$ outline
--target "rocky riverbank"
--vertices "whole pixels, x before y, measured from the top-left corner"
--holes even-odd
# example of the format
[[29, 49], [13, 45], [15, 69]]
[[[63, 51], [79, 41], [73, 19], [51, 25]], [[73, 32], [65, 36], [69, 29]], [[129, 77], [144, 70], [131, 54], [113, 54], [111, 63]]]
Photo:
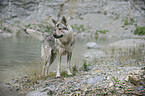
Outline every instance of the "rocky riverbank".
[[[139, 96], [145, 95], [145, 91], [144, 86], [145, 86], [144, 81], [145, 77], [144, 79], [145, 74], [144, 73], [145, 71], [143, 66], [141, 70], [137, 67], [117, 67], [119, 68], [113, 67], [115, 68], [110, 67], [111, 71], [105, 70], [103, 68], [100, 70], [98, 69], [99, 65], [97, 67], [95, 66], [89, 71], [87, 73], [87, 71], [72, 77], [60, 79], [49, 79], [45, 81], [44, 80], [44, 85], [43, 87], [36, 90], [37, 91], [30, 92], [27, 96], [39, 96], [58, 95], [98, 95], [141, 95]], [[139, 79], [133, 77], [136, 76], [140, 76]], [[132, 74], [132, 75], [128, 77], [128, 74]], [[133, 71], [135, 71], [135, 73], [134, 73], [130, 72]], [[103, 66], [105, 69], [106, 67], [105, 65], [105, 67]], [[116, 71], [116, 69], [120, 69]], [[141, 75], [137, 75], [138, 74], [142, 74]], [[108, 72], [103, 72], [106, 71]], [[135, 75], [133, 74], [137, 74]], [[122, 71], [119, 71], [120, 70]], [[136, 73], [137, 72], [139, 73]]]
[[[69, 77], [58, 78], [50, 77], [43, 81], [44, 80], [38, 80], [32, 84], [31, 81], [31, 79], [26, 77], [20, 79], [14, 80], [15, 81], [11, 83], [7, 83], [7, 86], [8, 84], [10, 90], [14, 90], [18, 92], [23, 92], [25, 93], [31, 90], [35, 90], [34, 89], [37, 91], [33, 91], [27, 94], [27, 96], [39, 96], [58, 95], [105, 95], [138, 95], [142, 96], [145, 95], [145, 82], [144, 84], [145, 76], [145, 66], [141, 68], [141, 66], [145, 64], [144, 60], [138, 60], [140, 61], [135, 60], [133, 61], [128, 61], [127, 65], [123, 65], [117, 64], [119, 65], [111, 64], [109, 62], [102, 65], [102, 63], [95, 65], [87, 66], [87, 70], [85, 70], [77, 71], [77, 75]], [[140, 67], [132, 66], [132, 65], [140, 64]]]
[[[86, 54], [82, 54], [82, 55], [84, 59], [82, 63], [83, 66], [79, 67], [76, 65], [72, 67], [73, 75], [74, 76], [67, 76], [66, 72], [64, 71], [61, 72], [61, 78], [55, 78], [55, 73], [51, 73], [48, 77], [42, 77], [41, 79], [37, 80], [32, 80], [34, 79], [27, 76], [24, 76], [23, 78], [11, 80], [13, 81], [9, 83], [6, 83], [10, 90], [25, 93], [30, 92], [26, 95], [29, 96], [37, 96], [58, 95], [109, 95], [144, 95], [145, 93], [145, 88], [144, 90], [145, 85], [144, 80], [145, 82], [145, 69], [144, 44], [144, 40], [133, 39], [133, 40], [134, 43], [130, 42], [132, 39], [128, 39], [129, 40], [116, 41], [119, 43], [114, 43], [110, 44], [111, 47], [107, 49], [103, 50], [103, 47], [100, 46], [100, 50], [104, 51], [99, 51], [99, 49], [88, 49], [90, 54], [86, 56], [88, 53], [87, 51]], [[120, 43], [120, 47], [118, 46], [119, 48], [112, 49], [112, 44], [114, 46]], [[124, 42], [126, 46], [124, 48]], [[93, 51], [91, 55], [90, 51]], [[87, 43], [86, 46], [87, 48]], [[31, 91], [34, 90], [36, 91]]]

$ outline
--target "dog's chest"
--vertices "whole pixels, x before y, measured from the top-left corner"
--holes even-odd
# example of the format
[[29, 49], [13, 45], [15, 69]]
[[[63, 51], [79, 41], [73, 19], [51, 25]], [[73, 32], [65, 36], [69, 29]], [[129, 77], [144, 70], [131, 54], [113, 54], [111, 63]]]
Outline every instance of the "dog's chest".
[[64, 54], [72, 50], [72, 47], [73, 43], [72, 45], [73, 41], [73, 37], [70, 35], [65, 35], [64, 37], [60, 39], [56, 39], [52, 36], [47, 37], [45, 40], [44, 45], [48, 47], [49, 50], [53, 50], [52, 49], [56, 51], [60, 50], [61, 54], [64, 55], [66, 55]]
[[63, 38], [59, 39], [58, 38], [58, 43], [59, 43], [61, 47], [66, 48], [71, 47], [72, 41], [73, 43], [73, 39], [72, 35], [68, 34], [69, 35], [64, 35]]

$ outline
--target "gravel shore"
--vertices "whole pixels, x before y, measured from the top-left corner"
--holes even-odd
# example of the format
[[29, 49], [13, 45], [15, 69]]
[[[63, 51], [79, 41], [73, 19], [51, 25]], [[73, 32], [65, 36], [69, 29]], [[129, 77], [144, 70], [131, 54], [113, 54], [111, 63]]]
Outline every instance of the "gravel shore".
[[[145, 82], [144, 84], [145, 78], [145, 59], [136, 59], [135, 60], [133, 56], [127, 54], [127, 55], [122, 56], [114, 55], [110, 56], [110, 55], [104, 57], [98, 58], [100, 59], [97, 58], [91, 61], [84, 58], [83, 65], [83, 66], [78, 68], [78, 66], [73, 67], [72, 69], [73, 73], [75, 71], [77, 72], [72, 76], [67, 76], [65, 72], [60, 72], [64, 75], [60, 78], [55, 78], [55, 76], [53, 72], [51, 76], [50, 76], [46, 78], [42, 78], [45, 80], [36, 80], [38, 81], [32, 83], [31, 78], [30, 78], [26, 76], [22, 78], [15, 80], [14, 79], [11, 83], [7, 83], [7, 86], [8, 84], [10, 90], [14, 90], [18, 92], [23, 92], [25, 93], [30, 92], [26, 95], [29, 96], [43, 96], [54, 95], [52, 96], [59, 95], [109, 95], [117, 95], [115, 96], [122, 95], [126, 96], [129, 95], [144, 95], [145, 93]], [[137, 55], [138, 54], [134, 55], [137, 56]], [[31, 91], [34, 90], [36, 91]]]

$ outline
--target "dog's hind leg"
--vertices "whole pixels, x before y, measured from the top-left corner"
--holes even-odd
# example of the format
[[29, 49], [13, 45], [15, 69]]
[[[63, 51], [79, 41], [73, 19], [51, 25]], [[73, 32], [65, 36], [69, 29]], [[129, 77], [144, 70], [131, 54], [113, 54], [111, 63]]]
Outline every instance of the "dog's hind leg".
[[48, 55], [47, 61], [48, 59], [45, 71], [45, 76], [47, 76], [49, 72], [48, 73], [50, 65], [53, 63], [57, 55], [56, 51], [52, 49], [51, 51], [51, 55], [49, 57]]
[[45, 69], [47, 62], [46, 64], [46, 59], [44, 55], [43, 58], [43, 67], [42, 72], [42, 76], [44, 76], [44, 73]]
[[68, 66], [67, 71], [68, 75], [72, 75], [71, 71], [70, 70], [70, 64], [71, 60], [72, 52], [68, 52], [67, 57], [67, 64]]

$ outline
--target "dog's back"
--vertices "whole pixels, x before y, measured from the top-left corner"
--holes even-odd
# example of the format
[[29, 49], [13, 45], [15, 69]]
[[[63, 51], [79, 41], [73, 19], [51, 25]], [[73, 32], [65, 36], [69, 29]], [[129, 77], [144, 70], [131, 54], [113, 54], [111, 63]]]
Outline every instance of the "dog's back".
[[57, 50], [56, 45], [56, 41], [53, 35], [49, 35], [51, 36], [47, 36], [43, 41], [41, 48], [41, 57], [42, 55], [43, 59], [47, 59], [48, 57], [49, 56], [53, 54], [51, 54], [51, 50], [57, 51], [55, 50]]
[[74, 35], [73, 31], [71, 27], [67, 22], [65, 16], [64, 18], [63, 16], [62, 21], [58, 22], [52, 19], [52, 20], [55, 25], [55, 30], [53, 34], [49, 36], [43, 36], [45, 35], [41, 33], [30, 29], [27, 29], [26, 32], [30, 34], [32, 36], [39, 39], [39, 40], [43, 40], [42, 46], [41, 49], [41, 55], [43, 58], [43, 68], [42, 75], [43, 75], [47, 76], [48, 74], [48, 70], [51, 64], [52, 64], [56, 57], [57, 55], [57, 73], [56, 77], [60, 77], [60, 70], [61, 60], [61, 56], [67, 54], [67, 66], [68, 64], [67, 71], [68, 75], [72, 75], [71, 71], [70, 70], [70, 64], [72, 53], [73, 46], [75, 41], [74, 36]]

